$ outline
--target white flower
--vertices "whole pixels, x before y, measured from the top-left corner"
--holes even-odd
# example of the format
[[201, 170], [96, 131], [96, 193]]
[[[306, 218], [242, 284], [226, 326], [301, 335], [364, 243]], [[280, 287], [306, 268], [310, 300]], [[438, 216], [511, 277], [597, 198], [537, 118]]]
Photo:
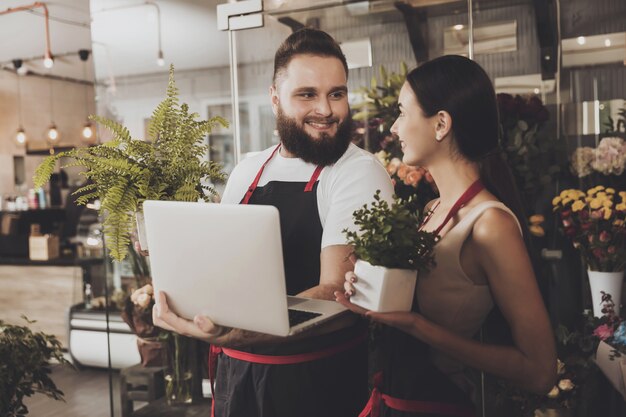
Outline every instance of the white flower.
[[563, 379], [559, 381], [558, 386], [559, 389], [565, 392], [572, 390], [575, 386], [571, 380], [569, 379]]
[[547, 397], [553, 399], [558, 397], [560, 392], [557, 386], [554, 386], [547, 395]]
[[565, 370], [565, 364], [561, 361], [558, 358], [557, 361], [557, 371], [558, 375], [560, 375], [564, 374]]

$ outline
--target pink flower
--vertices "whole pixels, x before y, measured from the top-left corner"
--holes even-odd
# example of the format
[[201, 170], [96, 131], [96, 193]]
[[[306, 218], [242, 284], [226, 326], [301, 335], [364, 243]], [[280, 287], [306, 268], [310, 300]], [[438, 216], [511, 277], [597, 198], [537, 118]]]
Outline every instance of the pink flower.
[[604, 325], [599, 326], [594, 330], [593, 335], [598, 337], [599, 338], [603, 341], [607, 339], [613, 335], [613, 328], [606, 324], [602, 324]]
[[603, 216], [603, 211], [600, 209], [596, 210], [593, 210], [591, 213], [591, 218], [596, 219], [601, 219]]
[[600, 232], [599, 238], [600, 242], [607, 242], [611, 239], [611, 235], [606, 231], [604, 230]]

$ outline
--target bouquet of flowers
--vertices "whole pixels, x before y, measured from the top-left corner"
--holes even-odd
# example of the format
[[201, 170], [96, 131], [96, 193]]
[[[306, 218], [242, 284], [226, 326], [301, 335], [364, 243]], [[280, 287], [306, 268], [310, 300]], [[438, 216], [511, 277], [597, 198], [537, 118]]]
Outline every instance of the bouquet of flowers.
[[435, 183], [430, 173], [425, 169], [421, 167], [415, 167], [404, 164], [400, 158], [396, 157], [384, 150], [382, 150], [374, 154], [385, 168], [390, 176], [397, 196], [405, 200], [412, 199], [412, 203], [417, 211], [422, 211], [427, 202], [433, 199], [439, 194]]
[[616, 137], [605, 137], [600, 142], [596, 148], [586, 147], [580, 147], [575, 150], [571, 158], [571, 167], [574, 174], [580, 178], [585, 177], [595, 172], [605, 175], [622, 175], [626, 167], [626, 143], [622, 138]]
[[561, 171], [561, 162], [557, 160], [563, 141], [556, 140], [544, 127], [549, 118], [549, 113], [539, 97], [533, 95], [529, 96], [512, 95], [500, 92], [497, 97], [501, 128], [501, 143], [518, 188], [523, 198], [524, 208], [527, 213], [532, 213], [536, 211], [535, 204], [541, 199], [544, 189], [553, 183], [553, 178]]
[[[623, 271], [626, 265], [626, 248], [625, 244], [626, 230], [626, 191], [617, 192], [611, 188], [606, 188], [600, 185], [590, 189], [585, 192], [575, 189], [564, 190], [552, 200], [553, 212], [558, 214], [560, 221], [560, 227], [564, 234], [571, 239], [575, 248], [579, 250], [584, 261], [590, 270], [608, 272]], [[617, 202], [618, 195], [621, 200], [618, 204]]]

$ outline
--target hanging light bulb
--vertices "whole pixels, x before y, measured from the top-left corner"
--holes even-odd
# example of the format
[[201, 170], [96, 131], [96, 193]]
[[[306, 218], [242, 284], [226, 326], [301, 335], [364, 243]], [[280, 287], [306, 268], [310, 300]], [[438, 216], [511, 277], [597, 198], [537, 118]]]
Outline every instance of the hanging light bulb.
[[164, 57], [162, 50], [159, 50], [158, 55], [157, 64], [162, 67], [165, 64]]
[[25, 145], [27, 141], [27, 137], [23, 128], [20, 126], [16, 133], [15, 140], [16, 143], [21, 146]]
[[90, 122], [87, 122], [84, 126], [81, 133], [84, 140], [88, 141], [92, 139], [94, 135], [93, 128]]
[[46, 52], [43, 63], [44, 65], [47, 69], [51, 69], [54, 65], [54, 60], [51, 53], [50, 52]]
[[55, 124], [53, 123], [49, 128], [47, 132], [47, 138], [50, 142], [54, 143], [58, 141], [59, 137], [59, 133]]

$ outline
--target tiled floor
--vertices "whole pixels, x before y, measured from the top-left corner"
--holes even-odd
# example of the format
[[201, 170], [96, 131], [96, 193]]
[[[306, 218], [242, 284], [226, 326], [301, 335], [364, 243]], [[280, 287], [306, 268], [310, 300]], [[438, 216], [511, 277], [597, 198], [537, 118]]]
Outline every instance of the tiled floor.
[[41, 394], [36, 394], [25, 401], [29, 411], [28, 417], [121, 417], [121, 412], [119, 396], [119, 371], [111, 371], [111, 382], [113, 389], [113, 415], [111, 411], [109, 373], [106, 369], [92, 368], [83, 368], [79, 370], [74, 370], [68, 367], [55, 365], [51, 376], [57, 387], [65, 393], [65, 401], [56, 401]]

